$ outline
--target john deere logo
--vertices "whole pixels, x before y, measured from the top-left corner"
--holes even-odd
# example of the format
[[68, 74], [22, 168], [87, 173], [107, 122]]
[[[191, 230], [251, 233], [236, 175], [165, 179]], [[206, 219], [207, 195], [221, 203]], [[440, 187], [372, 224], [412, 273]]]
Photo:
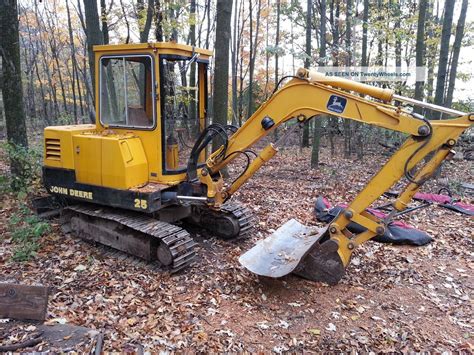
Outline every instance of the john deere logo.
[[327, 105], [327, 109], [330, 111], [338, 113], [342, 113], [343, 112], [345, 108], [347, 103], [347, 99], [346, 98], [335, 95], [331, 95], [328, 101]]

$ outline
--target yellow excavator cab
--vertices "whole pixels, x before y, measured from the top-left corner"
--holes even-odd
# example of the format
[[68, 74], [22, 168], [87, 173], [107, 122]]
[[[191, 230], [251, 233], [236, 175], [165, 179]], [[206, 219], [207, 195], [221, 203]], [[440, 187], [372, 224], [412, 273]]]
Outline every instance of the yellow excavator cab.
[[148, 43], [146, 44], [106, 45], [95, 46], [95, 125], [85, 125], [49, 127], [45, 131], [45, 168], [62, 168], [74, 173], [75, 182], [79, 183], [124, 190], [144, 186], [150, 183], [174, 185], [186, 179], [185, 168], [192, 144], [206, 124], [207, 106], [207, 73], [211, 51], [173, 43]]

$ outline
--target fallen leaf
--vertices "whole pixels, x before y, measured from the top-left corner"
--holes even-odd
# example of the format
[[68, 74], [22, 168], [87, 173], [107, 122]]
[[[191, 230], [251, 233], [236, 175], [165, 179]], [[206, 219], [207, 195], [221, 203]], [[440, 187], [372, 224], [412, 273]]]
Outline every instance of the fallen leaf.
[[315, 328], [310, 328], [306, 330], [308, 331], [307, 332], [313, 335], [320, 335], [321, 333], [321, 331], [319, 329]]

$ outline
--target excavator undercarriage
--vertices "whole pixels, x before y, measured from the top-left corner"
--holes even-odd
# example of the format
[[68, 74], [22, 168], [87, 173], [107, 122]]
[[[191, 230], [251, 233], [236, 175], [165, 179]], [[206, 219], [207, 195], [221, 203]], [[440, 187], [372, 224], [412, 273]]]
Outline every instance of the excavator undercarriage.
[[[245, 239], [252, 231], [255, 224], [255, 217], [248, 208], [236, 202], [224, 204], [219, 210], [213, 210], [194, 208], [191, 215], [178, 224], [174, 224], [160, 220], [153, 216], [130, 211], [87, 203], [74, 203], [64, 206], [58, 210], [62, 231], [92, 243], [98, 243], [118, 250], [134, 256], [147, 262], [158, 262], [162, 270], [174, 273], [186, 268], [194, 262], [196, 257], [196, 243], [187, 230], [187, 228], [204, 230], [204, 234], [227, 240], [232, 239]], [[55, 209], [59, 205], [55, 204]]]

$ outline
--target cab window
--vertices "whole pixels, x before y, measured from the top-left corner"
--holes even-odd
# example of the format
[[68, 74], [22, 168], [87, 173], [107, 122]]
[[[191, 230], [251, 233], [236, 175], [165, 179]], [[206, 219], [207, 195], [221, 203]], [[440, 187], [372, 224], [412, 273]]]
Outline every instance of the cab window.
[[102, 57], [100, 61], [100, 121], [104, 126], [150, 128], [155, 126], [154, 102], [155, 104], [153, 85], [154, 79], [152, 61], [152, 57], [145, 55], [140, 56], [110, 56]]
[[204, 108], [206, 96], [205, 78], [207, 70], [207, 64], [197, 62], [198, 55], [189, 58], [161, 55], [160, 68], [160, 88], [163, 136], [165, 148], [163, 152], [164, 170], [170, 173], [184, 171], [194, 143], [203, 127], [205, 118]]

